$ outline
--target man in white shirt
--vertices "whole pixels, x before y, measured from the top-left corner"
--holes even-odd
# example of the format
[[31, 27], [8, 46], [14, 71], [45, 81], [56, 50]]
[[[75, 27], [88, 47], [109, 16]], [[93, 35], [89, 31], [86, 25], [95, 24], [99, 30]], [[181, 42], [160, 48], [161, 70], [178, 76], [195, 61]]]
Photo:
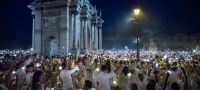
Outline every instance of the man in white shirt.
[[138, 90], [146, 90], [146, 88], [147, 82], [145, 78], [144, 80], [144, 76], [142, 73], [138, 74], [139, 81], [138, 79], [137, 84]]
[[34, 74], [33, 69], [33, 65], [27, 65], [26, 67], [27, 71], [26, 76], [26, 82], [27, 88], [30, 88], [31, 86], [33, 75]]
[[23, 90], [25, 82], [24, 82], [26, 79], [26, 74], [25, 70], [22, 69], [23, 65], [23, 61], [22, 63], [21, 61], [19, 65], [17, 65], [17, 70], [12, 72], [13, 75], [16, 75], [16, 79], [17, 77], [16, 82], [17, 86], [17, 90]]
[[107, 69], [105, 65], [103, 65], [101, 66], [101, 70], [98, 74], [97, 72], [96, 79], [99, 90], [110, 90], [110, 86], [109, 79], [110, 79], [115, 75], [114, 72], [108, 73], [106, 71]]
[[60, 73], [60, 78], [61, 76], [63, 87], [62, 85], [62, 90], [72, 90], [73, 88], [73, 84], [71, 75], [76, 71], [79, 70], [77, 66], [71, 70], [69, 69], [66, 63], [63, 63], [62, 66], [63, 69]]

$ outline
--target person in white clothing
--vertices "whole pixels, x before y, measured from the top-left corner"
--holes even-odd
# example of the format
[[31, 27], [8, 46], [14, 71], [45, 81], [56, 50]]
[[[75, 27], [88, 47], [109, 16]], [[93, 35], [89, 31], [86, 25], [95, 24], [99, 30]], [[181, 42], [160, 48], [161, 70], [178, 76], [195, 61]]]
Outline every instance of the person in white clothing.
[[144, 75], [140, 73], [141, 74], [138, 74], [139, 81], [138, 79], [137, 84], [138, 90], [146, 90], [147, 81], [144, 79]]
[[113, 77], [115, 75], [113, 71], [111, 73], [107, 73], [106, 69], [107, 71], [107, 69], [106, 65], [102, 65], [101, 68], [101, 70], [98, 74], [97, 72], [96, 78], [98, 89], [99, 90], [110, 90], [110, 86], [109, 79]]
[[62, 66], [63, 70], [60, 72], [60, 76], [62, 81], [63, 86], [62, 84], [62, 90], [72, 90], [73, 88], [73, 84], [71, 75], [76, 71], [79, 70], [77, 66], [71, 70], [69, 69], [66, 63], [63, 63]]
[[33, 71], [33, 65], [28, 65], [26, 66], [27, 70], [26, 74], [25, 78], [26, 77], [25, 81], [26, 83], [26, 87], [27, 89], [31, 87], [31, 83], [33, 76], [34, 72]]

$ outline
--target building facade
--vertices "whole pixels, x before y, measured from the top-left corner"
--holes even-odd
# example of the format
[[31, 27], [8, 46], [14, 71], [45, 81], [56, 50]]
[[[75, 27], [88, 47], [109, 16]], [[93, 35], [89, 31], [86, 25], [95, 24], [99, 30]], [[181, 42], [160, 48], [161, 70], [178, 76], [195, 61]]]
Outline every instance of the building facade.
[[102, 49], [102, 25], [103, 21], [101, 17], [101, 10], [98, 14], [96, 7], [92, 6], [89, 0], [36, 0], [28, 6], [32, 11], [33, 20], [32, 39], [32, 47], [35, 52], [43, 55], [50, 56], [62, 54], [65, 54], [79, 50], [87, 50]]
[[[173, 35], [161, 34], [163, 33], [152, 36], [150, 35], [143, 35], [140, 37], [139, 44], [140, 49], [148, 50], [152, 50], [153, 48], [153, 52], [155, 50], [189, 50], [200, 50], [200, 33], [194, 34], [195, 35], [178, 34], [171, 36]], [[124, 37], [120, 36], [117, 34], [116, 33], [114, 34], [110, 33], [112, 34], [105, 35], [105, 36], [103, 41], [107, 44], [104, 46], [108, 46], [107, 49], [117, 48], [122, 49], [124, 49], [124, 46], [127, 46], [132, 49], [136, 49], [136, 46], [135, 37]], [[114, 36], [116, 37], [113, 37]]]

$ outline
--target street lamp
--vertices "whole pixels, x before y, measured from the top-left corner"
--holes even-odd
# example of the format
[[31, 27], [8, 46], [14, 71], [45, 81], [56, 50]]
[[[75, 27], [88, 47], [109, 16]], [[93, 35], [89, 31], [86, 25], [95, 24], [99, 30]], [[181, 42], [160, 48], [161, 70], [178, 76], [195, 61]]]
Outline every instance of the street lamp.
[[[138, 22], [136, 22], [138, 18], [138, 17], [140, 14], [141, 10], [139, 8], [135, 8], [134, 10], [133, 8], [133, 15], [134, 21], [137, 25]], [[139, 62], [140, 59], [140, 55], [139, 51], [140, 53], [139, 48], [139, 30], [137, 30], [136, 36], [137, 50], [137, 56], [136, 57]]]
[[135, 9], [134, 10], [134, 15], [138, 16], [140, 14], [140, 10], [141, 9], [137, 8]]

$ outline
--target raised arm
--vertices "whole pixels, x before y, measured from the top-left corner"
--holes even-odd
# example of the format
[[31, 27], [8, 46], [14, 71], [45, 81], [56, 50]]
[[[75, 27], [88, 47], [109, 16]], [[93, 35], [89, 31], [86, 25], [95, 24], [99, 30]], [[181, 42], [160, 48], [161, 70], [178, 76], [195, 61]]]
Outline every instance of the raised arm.
[[75, 66], [71, 71], [70, 69], [70, 74], [72, 74], [78, 70], [79, 70], [78, 66]]

